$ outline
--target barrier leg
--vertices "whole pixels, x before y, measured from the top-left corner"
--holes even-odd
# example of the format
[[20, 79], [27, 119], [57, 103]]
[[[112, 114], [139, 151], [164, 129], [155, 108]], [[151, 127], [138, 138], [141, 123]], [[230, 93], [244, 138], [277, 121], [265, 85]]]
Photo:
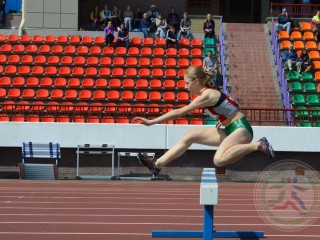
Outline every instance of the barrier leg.
[[213, 238], [213, 224], [214, 206], [212, 205], [205, 205], [204, 208], [204, 214], [203, 231], [203, 240], [212, 240]]

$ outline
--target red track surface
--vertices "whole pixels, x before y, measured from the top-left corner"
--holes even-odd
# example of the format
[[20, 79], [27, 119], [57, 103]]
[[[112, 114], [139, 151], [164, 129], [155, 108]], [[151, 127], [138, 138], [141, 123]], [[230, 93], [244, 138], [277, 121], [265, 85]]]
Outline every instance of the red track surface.
[[[0, 240], [7, 240], [68, 240], [101, 240], [115, 239], [120, 240], [140, 240], [151, 239], [151, 230], [202, 230], [202, 220], [203, 208], [199, 203], [199, 183], [193, 182], [155, 182], [111, 181], [41, 181], [19, 180], [0, 180]], [[264, 230], [267, 239], [277, 240], [290, 239], [320, 239], [320, 220], [316, 219], [312, 224], [308, 224], [304, 229], [297, 231], [290, 231], [280, 230], [266, 223], [256, 210], [254, 198], [254, 184], [219, 183], [219, 203], [215, 208], [215, 230]]]

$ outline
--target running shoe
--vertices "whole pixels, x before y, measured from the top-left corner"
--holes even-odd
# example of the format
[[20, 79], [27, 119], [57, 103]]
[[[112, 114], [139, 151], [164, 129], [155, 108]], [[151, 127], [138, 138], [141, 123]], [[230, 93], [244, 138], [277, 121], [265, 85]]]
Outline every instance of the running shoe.
[[157, 175], [158, 175], [161, 170], [161, 169], [156, 167], [155, 164], [155, 159], [142, 154], [143, 153], [139, 153], [138, 156], [137, 155], [139, 161], [146, 167], [150, 170], [152, 174]]
[[266, 138], [267, 137], [265, 137], [261, 138], [258, 142], [260, 142], [260, 144], [258, 148], [259, 151], [264, 153], [267, 154], [272, 160], [275, 156], [275, 154], [273, 149], [271, 145]]

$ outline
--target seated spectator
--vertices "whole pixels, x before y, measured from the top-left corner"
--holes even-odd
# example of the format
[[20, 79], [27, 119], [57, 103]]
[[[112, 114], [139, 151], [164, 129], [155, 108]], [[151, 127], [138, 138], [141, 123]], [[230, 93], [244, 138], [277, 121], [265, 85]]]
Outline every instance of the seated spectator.
[[134, 17], [134, 28], [136, 29], [140, 29], [140, 21], [143, 17], [143, 14], [140, 8], [141, 7], [137, 7], [136, 11], [137, 10]]
[[283, 60], [285, 61], [284, 68], [290, 70], [288, 71], [292, 71], [294, 66], [295, 67], [296, 67], [298, 72], [301, 72], [301, 64], [300, 60], [297, 55], [296, 51], [293, 49], [293, 45], [290, 45], [289, 48], [289, 50], [285, 51], [284, 54]]
[[301, 67], [300, 71], [297, 72], [301, 75], [302, 70], [303, 71], [306, 72], [310, 71], [312, 66], [312, 62], [310, 60], [306, 49], [304, 49], [301, 54], [299, 58], [299, 59], [301, 63]]
[[213, 74], [212, 82], [212, 86], [218, 86], [217, 79], [218, 67], [215, 60], [213, 56], [213, 54], [211, 50], [208, 51], [208, 55], [203, 61], [203, 68], [208, 72]]
[[121, 21], [121, 17], [120, 16], [121, 12], [116, 5], [115, 5], [112, 11], [112, 17], [111, 15], [112, 24], [115, 28], [116, 30], [120, 25]]
[[109, 46], [114, 40], [114, 31], [115, 31], [112, 25], [112, 23], [110, 20], [107, 24], [107, 27], [105, 27], [104, 32], [106, 45]]
[[101, 13], [102, 17], [103, 25], [105, 27], [110, 20], [111, 18], [111, 11], [109, 9], [107, 4], [105, 4], [105, 6], [104, 11], [103, 9]]
[[149, 11], [147, 11], [147, 16], [150, 22], [151, 22], [150, 26], [150, 30], [151, 32], [155, 32], [156, 30], [156, 23], [155, 25], [156, 18], [160, 17], [159, 16], [159, 12], [158, 12], [155, 4], [152, 4]]
[[286, 30], [290, 35], [290, 31], [292, 22], [290, 18], [286, 9], [284, 8], [283, 7], [282, 12], [278, 17], [277, 23], [276, 26], [278, 32], [279, 32], [283, 29], [281, 28], [286, 28]]
[[166, 39], [166, 43], [165, 48], [167, 49], [169, 44], [175, 44], [177, 50], [178, 48], [178, 41], [177, 34], [176, 30], [174, 26], [170, 26], [169, 30], [167, 32]]
[[316, 15], [314, 16], [313, 17], [311, 21], [311, 25], [313, 29], [313, 30], [317, 30], [320, 22], [320, 11], [317, 11]]
[[128, 10], [124, 11], [124, 23], [126, 28], [130, 31], [132, 30], [132, 25], [133, 15], [133, 11], [131, 10], [131, 6], [129, 5], [128, 4], [127, 9]]
[[116, 48], [118, 47], [120, 43], [124, 42], [127, 50], [129, 49], [129, 32], [125, 27], [124, 23], [121, 23], [120, 28], [118, 32], [118, 38], [116, 42]]
[[98, 6], [95, 6], [91, 13], [91, 21], [95, 28], [95, 30], [100, 30], [100, 26], [102, 19], [101, 10], [100, 12]]
[[213, 19], [212, 20], [212, 16], [211, 14], [207, 14], [207, 17], [204, 23], [203, 28], [205, 36], [205, 38], [214, 38], [215, 36], [215, 23]]
[[180, 41], [181, 37], [188, 38], [189, 38], [190, 34], [191, 23], [191, 19], [188, 17], [188, 13], [186, 12], [184, 12], [183, 17], [181, 20], [180, 25], [180, 31], [178, 33], [178, 41]]
[[177, 30], [178, 29], [179, 23], [179, 17], [177, 13], [175, 12], [175, 8], [173, 7], [171, 7], [171, 11], [168, 16], [167, 21], [167, 22], [170, 26], [174, 26]]
[[147, 38], [149, 34], [150, 30], [150, 27], [151, 23], [147, 17], [147, 13], [145, 13], [144, 12], [143, 17], [140, 21], [140, 28], [144, 35], [144, 38]]
[[156, 36], [159, 36], [161, 38], [165, 38], [166, 36], [167, 24], [166, 19], [163, 18], [161, 13], [160, 13], [158, 18], [156, 18], [156, 23], [157, 29]]

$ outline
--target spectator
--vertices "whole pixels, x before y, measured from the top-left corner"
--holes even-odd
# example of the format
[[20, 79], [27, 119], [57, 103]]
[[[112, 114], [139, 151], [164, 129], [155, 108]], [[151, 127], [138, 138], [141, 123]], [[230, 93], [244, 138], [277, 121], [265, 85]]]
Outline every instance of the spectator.
[[161, 38], [165, 38], [166, 36], [166, 32], [167, 24], [166, 19], [164, 19], [161, 13], [160, 13], [158, 18], [156, 18], [156, 22], [157, 30], [156, 35], [157, 35]]
[[178, 34], [178, 41], [180, 41], [181, 37], [184, 36], [184, 38], [189, 38], [190, 34], [191, 22], [190, 18], [188, 17], [188, 13], [186, 12], [184, 12], [183, 17], [180, 23], [180, 30]]
[[111, 11], [109, 9], [107, 4], [105, 4], [105, 6], [104, 11], [103, 9], [101, 14], [102, 16], [103, 26], [105, 27], [110, 20], [111, 18]]
[[320, 11], [317, 11], [316, 15], [314, 16], [313, 17], [311, 21], [311, 23], [313, 30], [317, 30], [320, 22]]
[[95, 6], [91, 13], [91, 20], [95, 28], [95, 30], [100, 30], [100, 26], [102, 19], [101, 10], [100, 12], [98, 6]]
[[159, 13], [156, 8], [156, 5], [154, 4], [152, 4], [149, 11], [147, 11], [147, 15], [150, 22], [150, 32], [155, 32], [157, 28], [155, 22], [156, 22], [156, 18], [160, 17], [159, 16]]
[[203, 28], [205, 36], [205, 38], [214, 38], [215, 36], [215, 23], [213, 19], [212, 20], [212, 16], [211, 14], [207, 14], [207, 17], [204, 23]]
[[297, 55], [296, 51], [293, 49], [293, 45], [290, 45], [288, 50], [284, 52], [284, 56], [283, 60], [285, 61], [284, 67], [285, 69], [289, 69], [289, 71], [292, 71], [294, 66], [296, 67], [298, 72], [301, 72], [301, 64], [300, 60]]
[[114, 31], [115, 31], [112, 25], [112, 23], [110, 20], [107, 25], [107, 27], [105, 27], [104, 32], [106, 45], [109, 46], [114, 40]]
[[140, 26], [142, 33], [143, 31], [144, 37], [145, 38], [147, 38], [150, 31], [150, 27], [151, 23], [147, 17], [147, 13], [145, 13], [144, 12], [143, 17], [140, 21]]
[[310, 60], [306, 49], [304, 49], [301, 54], [299, 60], [300, 58], [301, 66], [300, 73], [298, 70], [298, 72], [301, 76], [301, 73], [302, 71], [307, 72], [311, 70], [311, 68], [312, 64]]
[[282, 11], [282, 13], [278, 16], [278, 20], [276, 21], [278, 21], [276, 27], [278, 32], [279, 32], [283, 29], [281, 28], [286, 28], [286, 30], [290, 35], [290, 31], [292, 22], [290, 18], [286, 9], [287, 8], [283, 8]]
[[171, 7], [171, 11], [168, 16], [167, 22], [170, 26], [174, 26], [177, 30], [179, 23], [179, 17], [177, 13], [175, 12], [175, 8], [173, 7]]
[[140, 8], [141, 7], [137, 7], [137, 10], [135, 14], [134, 23], [134, 27], [135, 29], [139, 29], [140, 27], [140, 21], [143, 17], [143, 14]]
[[121, 23], [120, 28], [118, 32], [118, 38], [116, 42], [116, 48], [118, 47], [120, 43], [124, 42], [127, 50], [129, 49], [129, 32], [125, 27], [124, 23]]
[[131, 10], [131, 6], [129, 5], [128, 4], [127, 9], [128, 10], [124, 11], [124, 23], [126, 28], [130, 31], [132, 30], [132, 25], [133, 15], [133, 11]]
[[175, 44], [177, 51], [178, 49], [178, 43], [177, 34], [176, 30], [174, 26], [170, 26], [169, 30], [167, 32], [166, 39], [166, 43], [165, 47], [167, 50], [169, 43], [174, 44]]
[[218, 86], [217, 79], [218, 67], [215, 60], [213, 56], [213, 54], [211, 50], [208, 51], [208, 55], [203, 61], [203, 68], [204, 68], [206, 72], [211, 73], [213, 74], [212, 85]]
[[0, 29], [2, 29], [5, 21], [5, 8], [6, 0], [0, 0]]
[[111, 17], [112, 23], [116, 30], [120, 25], [121, 21], [121, 17], [120, 16], [121, 12], [116, 5], [115, 5], [112, 11], [112, 15]]

